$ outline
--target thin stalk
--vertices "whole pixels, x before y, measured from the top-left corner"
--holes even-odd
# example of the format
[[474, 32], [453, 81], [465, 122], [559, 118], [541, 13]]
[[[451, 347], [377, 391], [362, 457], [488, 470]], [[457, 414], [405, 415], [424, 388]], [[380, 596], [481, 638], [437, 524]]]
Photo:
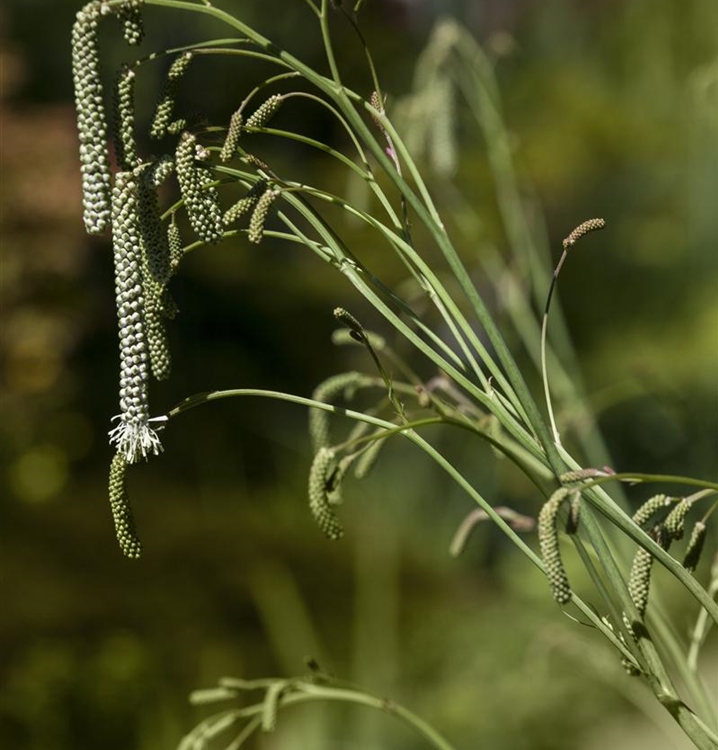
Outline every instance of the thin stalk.
[[547, 296], [546, 303], [542, 319], [540, 352], [541, 362], [541, 371], [546, 405], [555, 442], [560, 447], [561, 445], [560, 435], [556, 423], [552, 404], [547, 372], [546, 359], [546, 344], [548, 320], [548, 316], [552, 297], [557, 281], [560, 270], [567, 256], [567, 250], [565, 249], [554, 272]]
[[[699, 613], [691, 633], [690, 642], [687, 658], [687, 666], [690, 671], [695, 674], [698, 668], [698, 659], [701, 647], [709, 630], [712, 623], [708, 619], [708, 612], [703, 608]], [[718, 555], [715, 556], [711, 572], [711, 581], [708, 590], [709, 596], [714, 597], [718, 594]]]

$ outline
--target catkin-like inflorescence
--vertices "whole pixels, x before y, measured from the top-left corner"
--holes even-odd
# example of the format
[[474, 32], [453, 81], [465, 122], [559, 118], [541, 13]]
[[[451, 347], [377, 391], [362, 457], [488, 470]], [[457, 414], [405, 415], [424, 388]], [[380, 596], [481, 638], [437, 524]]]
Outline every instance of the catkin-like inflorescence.
[[250, 218], [248, 234], [249, 241], [255, 244], [259, 244], [263, 238], [265, 223], [270, 209], [273, 202], [280, 195], [280, 190], [275, 187], [271, 187], [262, 193], [258, 200]]
[[[372, 107], [380, 113], [383, 114], [385, 113], [384, 104], [381, 97], [376, 90], [371, 92], [370, 99], [370, 103]], [[381, 127], [380, 123], [377, 120], [377, 124]]]
[[166, 287], [171, 275], [170, 251], [167, 233], [162, 222], [156, 187], [156, 172], [164, 167], [160, 161], [150, 166], [138, 168], [135, 173], [138, 180], [138, 193], [140, 224], [144, 254], [143, 261], [143, 291], [145, 302], [145, 330], [152, 374], [158, 380], [166, 379], [170, 375], [171, 363], [165, 320], [164, 303], [167, 297]]
[[278, 708], [279, 700], [287, 684], [285, 681], [281, 680], [271, 684], [267, 689], [264, 704], [262, 715], [262, 730], [265, 732], [272, 732], [276, 729]]
[[230, 207], [223, 215], [223, 221], [225, 226], [229, 226], [246, 214], [256, 205], [258, 198], [248, 195], [241, 198]]
[[161, 312], [163, 317], [168, 320], [171, 320], [175, 318], [179, 311], [177, 306], [173, 298], [170, 294], [168, 289], [165, 288], [161, 296]]
[[667, 534], [671, 540], [678, 540], [682, 539], [685, 529], [685, 520], [687, 515], [693, 504], [693, 500], [689, 498], [683, 498], [678, 503], [671, 511], [666, 518], [664, 524]]
[[165, 380], [171, 375], [171, 357], [165, 321], [166, 316], [163, 310], [163, 291], [157, 285], [151, 284], [145, 307], [146, 315], [146, 332], [150, 363], [152, 374], [156, 380]]
[[[331, 376], [319, 384], [312, 393], [313, 400], [325, 403], [330, 403], [338, 396], [343, 393], [345, 397], [352, 395], [367, 377], [360, 373], [352, 371]], [[312, 408], [309, 413], [309, 431], [314, 451], [318, 451], [322, 447], [327, 447], [331, 444], [330, 427], [330, 414], [322, 409]]]
[[580, 517], [581, 493], [577, 490], [571, 492], [569, 499], [569, 515], [566, 529], [567, 533], [573, 534], [577, 532], [579, 527]]
[[158, 162], [152, 165], [140, 167], [135, 172], [138, 184], [138, 203], [143, 245], [145, 253], [145, 266], [148, 278], [163, 288], [171, 277], [170, 252], [167, 234], [163, 225], [156, 187], [156, 175], [157, 171], [165, 168]]
[[127, 64], [123, 64], [118, 72], [114, 90], [114, 139], [116, 157], [121, 170], [127, 171], [136, 167], [139, 161], [135, 136], [135, 117], [134, 94], [136, 75], [134, 69]]
[[132, 559], [138, 559], [141, 554], [141, 543], [137, 535], [134, 519], [126, 487], [126, 472], [128, 463], [123, 453], [117, 452], [112, 460], [109, 477], [109, 499], [117, 538], [120, 548], [125, 556]]
[[540, 512], [538, 522], [538, 532], [541, 554], [543, 561], [546, 575], [554, 597], [559, 604], [563, 605], [569, 602], [571, 598], [571, 590], [563, 564], [560, 552], [558, 534], [556, 525], [558, 512], [571, 491], [566, 488], [559, 488], [544, 505]]
[[370, 474], [377, 462], [382, 449], [386, 442], [386, 438], [376, 438], [358, 457], [354, 465], [354, 474], [357, 479], [364, 479]]
[[564, 248], [567, 249], [576, 243], [580, 238], [589, 233], [604, 228], [606, 224], [605, 220], [601, 218], [596, 218], [585, 221], [575, 228], [563, 241]]
[[647, 606], [650, 584], [650, 579], [653, 560], [653, 556], [641, 547], [635, 554], [632, 565], [629, 578], [629, 593], [633, 602], [641, 617], [644, 617]]
[[600, 477], [607, 476], [607, 472], [594, 468], [586, 468], [567, 472], [560, 475], [560, 479], [562, 483], [572, 483], [589, 479], [596, 477]]
[[152, 167], [150, 173], [152, 184], [156, 187], [158, 187], [164, 183], [174, 171], [175, 167], [173, 158], [169, 155], [165, 154], [156, 161]]
[[259, 199], [267, 191], [267, 181], [263, 179], [259, 179], [245, 195], [226, 211], [223, 217], [224, 224], [228, 226], [236, 221], [255, 207]]
[[[635, 554], [630, 573], [628, 587], [630, 596], [642, 619], [647, 608], [650, 586], [651, 572], [654, 558], [652, 554], [643, 548], [639, 548]], [[669, 543], [665, 527], [660, 524], [651, 529], [650, 535], [661, 547], [666, 548]]]
[[677, 499], [661, 494], [659, 494], [652, 497], [640, 506], [634, 514], [632, 519], [637, 525], [641, 526], [648, 522], [656, 513], [673, 505]]
[[160, 139], [170, 132], [176, 133], [183, 129], [185, 125], [184, 120], [173, 120], [176, 93], [179, 82], [189, 66], [193, 56], [192, 51], [186, 51], [174, 60], [169, 69], [150, 128], [150, 136], [155, 139]]
[[[384, 102], [377, 91], [373, 91], [370, 97], [370, 104], [379, 114], [384, 115], [386, 114]], [[384, 125], [378, 117], [372, 113], [372, 118], [377, 127], [384, 137], [388, 139], [389, 137]]]
[[117, 15], [123, 25], [123, 34], [126, 42], [131, 45], [139, 45], [144, 36], [144, 27], [142, 13], [144, 4], [144, 0], [125, 0], [125, 2], [117, 8]]
[[707, 525], [702, 521], [695, 522], [695, 524], [684, 555], [683, 564], [684, 568], [693, 574], [698, 564], [705, 542]]
[[343, 529], [330, 500], [330, 494], [338, 491], [335, 478], [337, 463], [334, 451], [323, 446], [316, 454], [310, 470], [308, 488], [309, 504], [310, 510], [321, 531], [330, 539], [337, 540], [343, 536]]
[[145, 323], [145, 302], [142, 277], [143, 253], [138, 194], [137, 176], [130, 172], [121, 172], [117, 174], [112, 196], [112, 221], [116, 295], [120, 346], [120, 406], [119, 425], [110, 432], [110, 440], [124, 456], [128, 463], [133, 463], [151, 453], [157, 454], [161, 449], [159, 438], [149, 424], [147, 386], [149, 373]]
[[216, 189], [209, 183], [213, 180], [207, 167], [196, 165], [196, 137], [188, 132], [184, 132], [181, 137], [175, 154], [175, 164], [177, 176], [187, 212], [192, 227], [201, 240], [208, 243], [217, 242], [222, 236], [224, 227]]
[[167, 231], [168, 244], [170, 251], [170, 263], [173, 270], [176, 269], [183, 255], [183, 247], [179, 228], [176, 223], [173, 216], [172, 220], [168, 226]]
[[84, 216], [85, 227], [89, 234], [99, 234], [104, 231], [110, 218], [110, 169], [107, 148], [107, 130], [100, 70], [98, 44], [98, 25], [102, 12], [102, 3], [98, 1], [90, 3], [77, 13], [72, 32], [72, 59], [78, 132], [79, 136]]
[[220, 152], [220, 157], [221, 161], [225, 162], [231, 159], [235, 152], [241, 135], [243, 123], [243, 115], [239, 109], [232, 114], [230, 121], [226, 137]]
[[356, 318], [344, 308], [338, 307], [334, 309], [333, 314], [336, 320], [344, 324], [349, 330], [352, 337], [356, 341], [360, 343], [369, 343], [364, 328]]
[[271, 118], [275, 115], [282, 103], [283, 99], [282, 95], [273, 95], [262, 104], [247, 120], [245, 126], [247, 128], [257, 128], [262, 127], [268, 123]]

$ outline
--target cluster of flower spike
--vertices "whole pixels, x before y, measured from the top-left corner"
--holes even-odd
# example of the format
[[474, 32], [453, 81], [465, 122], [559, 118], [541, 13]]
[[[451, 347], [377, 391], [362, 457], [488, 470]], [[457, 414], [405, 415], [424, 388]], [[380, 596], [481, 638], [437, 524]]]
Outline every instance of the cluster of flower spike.
[[[652, 497], [639, 507], [633, 517], [633, 521], [640, 526], [652, 521], [652, 526], [648, 533], [664, 550], [668, 550], [673, 541], [681, 540], [685, 532], [686, 516], [698, 498], [695, 496], [679, 499], [660, 494]], [[639, 547], [634, 557], [629, 578], [629, 592], [639, 614], [643, 617], [647, 608], [654, 555]], [[690, 573], [695, 570], [704, 544], [706, 525], [700, 521], [695, 524], [684, 556], [683, 565]], [[663, 520], [656, 521], [653, 516], [671, 507], [671, 510]]]

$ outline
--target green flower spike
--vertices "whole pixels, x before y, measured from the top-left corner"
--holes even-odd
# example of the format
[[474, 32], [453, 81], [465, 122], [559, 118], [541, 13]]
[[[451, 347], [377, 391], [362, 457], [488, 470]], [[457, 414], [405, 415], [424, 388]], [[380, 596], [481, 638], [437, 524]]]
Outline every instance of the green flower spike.
[[272, 204], [279, 195], [281, 191], [277, 188], [273, 187], [266, 190], [259, 198], [251, 216], [249, 226], [248, 237], [249, 241], [255, 244], [259, 244], [263, 238], [265, 222]]
[[243, 122], [243, 114], [238, 110], [231, 117], [229, 126], [223, 146], [220, 153], [220, 159], [223, 163], [229, 161], [235, 153], [241, 134]]
[[110, 219], [110, 168], [107, 147], [107, 128], [104, 107], [98, 48], [98, 26], [103, 6], [99, 1], [90, 3], [77, 13], [72, 32], [72, 61], [78, 133], [79, 137], [85, 231], [91, 234], [100, 234], [105, 230]]
[[181, 137], [175, 154], [175, 164], [177, 176], [187, 212], [192, 227], [201, 240], [207, 243], [213, 243], [221, 239], [224, 227], [216, 189], [209, 184], [212, 180], [209, 168], [196, 164], [196, 137], [188, 132], [184, 132]]
[[[634, 557], [629, 577], [628, 589], [632, 600], [641, 617], [644, 618], [647, 607], [650, 588], [651, 573], [654, 559], [653, 554], [640, 547]], [[670, 540], [664, 526], [660, 523], [651, 530], [650, 535], [657, 543], [665, 549], [669, 545]]]
[[321, 531], [330, 539], [337, 540], [343, 536], [343, 528], [331, 503], [336, 504], [339, 489], [336, 480], [337, 463], [334, 451], [323, 446], [316, 454], [310, 469], [308, 491], [310, 510]]
[[172, 220], [168, 226], [167, 233], [168, 244], [170, 251], [170, 263], [173, 269], [176, 269], [183, 255], [183, 247], [180, 232], [173, 215]]
[[667, 532], [671, 540], [678, 540], [682, 539], [685, 529], [685, 519], [693, 504], [694, 500], [690, 498], [683, 498], [668, 515], [664, 523]]
[[564, 249], [567, 249], [576, 243], [580, 238], [593, 231], [599, 230], [605, 227], [606, 223], [604, 219], [600, 218], [595, 218], [583, 222], [572, 231], [563, 241]]
[[648, 522], [655, 514], [661, 510], [668, 508], [677, 502], [676, 498], [665, 496], [667, 495], [659, 494], [652, 497], [640, 506], [631, 519], [638, 525], [641, 526]]
[[684, 568], [690, 572], [694, 573], [699, 561], [705, 542], [707, 526], [702, 520], [695, 523], [684, 557], [683, 562]]
[[144, 5], [144, 0], [126, 0], [117, 10], [117, 15], [123, 25], [123, 33], [125, 41], [131, 45], [139, 45], [144, 37], [144, 27], [142, 13]]
[[[331, 376], [319, 384], [312, 393], [312, 399], [324, 403], [330, 403], [341, 394], [349, 398], [357, 388], [361, 386], [362, 382], [367, 379], [365, 375], [352, 371]], [[330, 429], [330, 413], [318, 408], [312, 408], [309, 413], [309, 431], [313, 448], [315, 452], [324, 447], [328, 447], [331, 442]]]
[[113, 135], [116, 157], [121, 170], [127, 171], [136, 167], [139, 161], [135, 136], [135, 117], [134, 92], [136, 77], [135, 71], [129, 65], [123, 64], [118, 73], [114, 90], [114, 131]]
[[245, 126], [247, 128], [257, 128], [265, 126], [276, 113], [282, 103], [283, 99], [282, 95], [273, 95], [262, 104], [247, 120]]
[[150, 128], [150, 136], [154, 139], [161, 139], [170, 132], [178, 133], [185, 125], [184, 120], [178, 121], [181, 125], [176, 125], [170, 130], [175, 122], [173, 118], [177, 88], [180, 81], [193, 58], [193, 52], [187, 51], [176, 58], [170, 67]]
[[[386, 442], [386, 438], [377, 438], [360, 454], [356, 461], [354, 468], [354, 474], [357, 479], [364, 479], [370, 474], [374, 467]], [[381, 430], [378, 434], [385, 431]]]
[[571, 590], [561, 556], [557, 528], [557, 518], [559, 510], [565, 501], [570, 500], [575, 491], [562, 487], [557, 490], [544, 505], [540, 512], [538, 522], [538, 533], [541, 553], [547, 577], [555, 600], [561, 605], [567, 604], [571, 598]]
[[125, 556], [132, 559], [140, 558], [142, 547], [137, 534], [126, 486], [126, 472], [128, 464], [124, 455], [119, 451], [113, 458], [110, 469], [109, 482], [109, 500], [117, 538], [120, 548]]
[[158, 187], [164, 183], [175, 170], [175, 166], [173, 158], [169, 155], [165, 154], [156, 161], [152, 168], [151, 172], [152, 184], [156, 187]]
[[110, 442], [116, 444], [118, 452], [122, 453], [129, 464], [161, 451], [161, 445], [155, 430], [150, 427], [147, 388], [149, 371], [145, 324], [145, 303], [142, 278], [143, 252], [138, 202], [137, 176], [130, 172], [121, 172], [117, 174], [112, 196], [112, 221], [116, 295], [120, 346], [120, 413], [116, 418], [120, 422], [110, 433]]

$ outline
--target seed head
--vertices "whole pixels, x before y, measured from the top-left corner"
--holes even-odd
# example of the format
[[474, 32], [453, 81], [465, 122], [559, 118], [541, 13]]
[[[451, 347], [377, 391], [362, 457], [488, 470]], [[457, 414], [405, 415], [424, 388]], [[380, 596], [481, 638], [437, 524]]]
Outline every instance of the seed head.
[[683, 537], [685, 528], [685, 520], [687, 515], [693, 504], [692, 498], [683, 498], [669, 514], [664, 522], [666, 530], [671, 540], [679, 540]]
[[117, 451], [111, 463], [109, 478], [109, 499], [117, 538], [120, 548], [125, 556], [132, 559], [140, 558], [142, 548], [141, 543], [137, 535], [134, 519], [126, 487], [126, 472], [128, 463], [123, 453]]
[[692, 573], [694, 573], [699, 561], [701, 553], [703, 549], [706, 536], [706, 523], [699, 521], [695, 523], [684, 557], [683, 564], [685, 569]]
[[[150, 136], [154, 139], [161, 139], [168, 133], [173, 122], [175, 99], [179, 83], [193, 58], [193, 52], [187, 51], [177, 57], [170, 66], [150, 128]], [[179, 126], [175, 125], [173, 132], [177, 133], [185, 127], [184, 119]]]
[[150, 172], [152, 183], [155, 187], [158, 187], [165, 182], [174, 171], [175, 167], [173, 158], [169, 155], [165, 154], [156, 161], [152, 167]]
[[229, 226], [246, 214], [256, 205], [257, 199], [249, 196], [245, 196], [240, 199], [226, 211], [223, 217], [224, 226]]
[[277, 188], [273, 187], [268, 189], [259, 197], [250, 219], [248, 235], [249, 241], [255, 244], [259, 244], [263, 238], [265, 222], [272, 204], [279, 195], [281, 191]]
[[129, 65], [123, 64], [118, 72], [114, 90], [114, 130], [113, 137], [118, 164], [123, 171], [127, 171], [136, 167], [139, 161], [134, 129], [135, 121], [134, 91], [136, 76], [135, 72]]
[[222, 236], [224, 228], [216, 189], [210, 184], [212, 180], [211, 172], [207, 167], [196, 165], [196, 137], [185, 131], [181, 137], [176, 151], [175, 160], [177, 176], [187, 212], [192, 227], [201, 240], [208, 243], [217, 242]]
[[589, 233], [604, 228], [606, 223], [604, 219], [600, 218], [596, 218], [585, 221], [575, 228], [563, 241], [564, 248], [567, 249], [575, 244], [580, 238]]
[[104, 231], [110, 218], [110, 169], [107, 148], [107, 129], [100, 72], [98, 44], [98, 25], [102, 12], [102, 3], [98, 0], [90, 3], [77, 13], [72, 32], [72, 61], [78, 133], [79, 137], [85, 227], [88, 234], [99, 234]]
[[262, 127], [268, 123], [270, 119], [274, 116], [281, 105], [283, 100], [282, 95], [273, 95], [262, 104], [247, 120], [245, 128], [257, 128]]
[[386, 442], [386, 438], [376, 438], [369, 445], [359, 456], [354, 466], [354, 474], [357, 479], [363, 479], [369, 476], [375, 465]]
[[538, 533], [541, 553], [547, 577], [555, 600], [561, 605], [567, 604], [571, 598], [571, 590], [562, 561], [556, 524], [558, 512], [570, 493], [568, 488], [559, 488], [544, 505], [540, 512], [538, 522]]
[[231, 117], [226, 137], [220, 153], [220, 159], [224, 162], [229, 161], [235, 153], [241, 134], [243, 121], [243, 116], [240, 110], [236, 110]]
[[652, 497], [640, 506], [631, 519], [638, 525], [641, 526], [648, 522], [653, 516], [661, 510], [668, 508], [676, 502], [676, 498], [669, 497], [663, 494], [659, 494]]
[[120, 347], [120, 405], [119, 424], [110, 433], [110, 439], [130, 464], [162, 449], [157, 433], [149, 426], [149, 413], [147, 393], [148, 370], [148, 354], [145, 326], [145, 303], [142, 274], [143, 262], [143, 250], [138, 195], [137, 176], [131, 172], [121, 172], [117, 174], [112, 196], [112, 229], [115, 266], [115, 281]]
[[[367, 376], [357, 372], [348, 372], [338, 374], [326, 379], [315, 388], [312, 394], [313, 400], [325, 403], [330, 403], [341, 394], [346, 398], [351, 395]], [[331, 441], [330, 432], [330, 413], [318, 408], [311, 408], [309, 414], [309, 433], [315, 453], [322, 447], [328, 447]]]
[[330, 494], [335, 496], [331, 499], [336, 504], [338, 489], [335, 473], [337, 469], [337, 463], [334, 451], [323, 447], [316, 453], [310, 470], [308, 492], [310, 510], [321, 531], [330, 539], [337, 540], [343, 536], [343, 529], [330, 500]]
[[[630, 573], [628, 587], [630, 595], [641, 617], [645, 616], [649, 596], [651, 573], [654, 559], [652, 554], [643, 548], [639, 548], [635, 554]], [[666, 548], [670, 542], [668, 540], [665, 527], [660, 524], [651, 529], [650, 536], [661, 546]]]
[[170, 263], [173, 269], [176, 269], [183, 255], [183, 249], [181, 237], [179, 229], [175, 221], [173, 216], [172, 220], [168, 226], [167, 231], [168, 244], [170, 251]]
[[126, 0], [123, 4], [117, 8], [116, 12], [123, 25], [123, 34], [126, 42], [131, 45], [139, 45], [144, 36], [144, 27], [142, 13], [144, 5], [144, 0]]

